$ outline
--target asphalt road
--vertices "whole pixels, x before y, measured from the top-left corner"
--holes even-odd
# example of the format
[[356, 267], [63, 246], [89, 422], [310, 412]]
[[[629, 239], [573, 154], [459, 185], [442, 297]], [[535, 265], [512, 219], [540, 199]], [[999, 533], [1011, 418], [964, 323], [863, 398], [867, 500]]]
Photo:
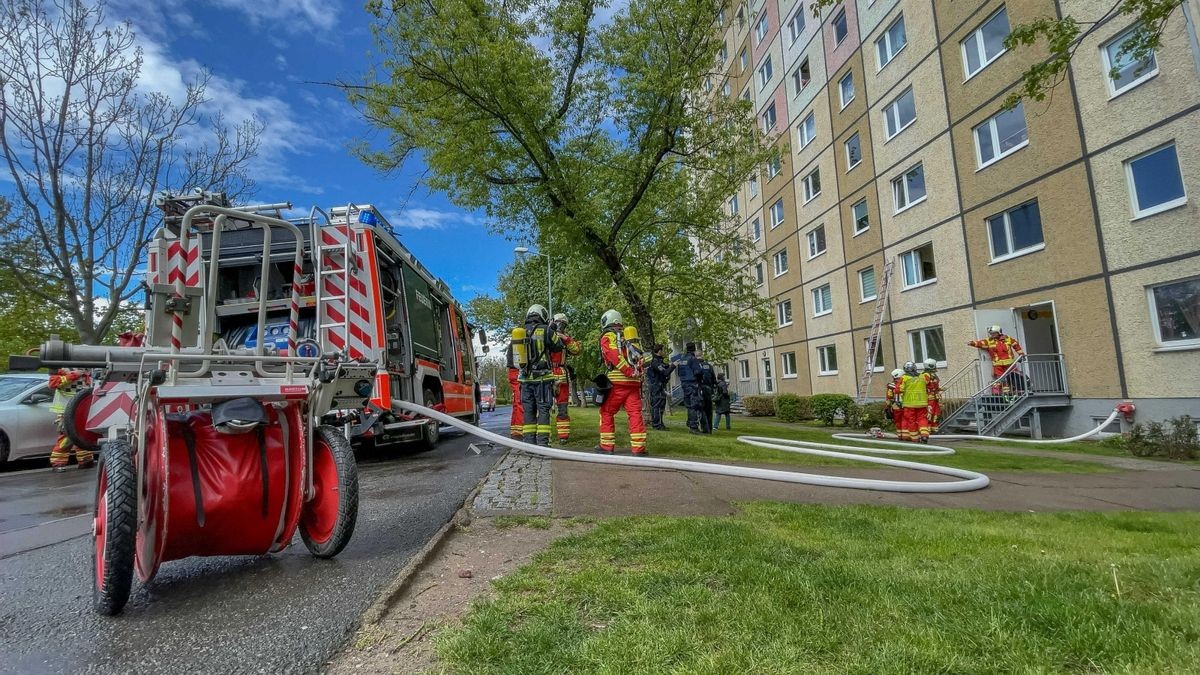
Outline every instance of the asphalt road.
[[[361, 615], [410, 558], [460, 507], [464, 499], [504, 452], [500, 447], [476, 454], [468, 449], [469, 437], [445, 435], [437, 450], [425, 453], [397, 452], [359, 458], [361, 494], [359, 518], [352, 542], [335, 560], [312, 558], [298, 538], [282, 554], [251, 557], [196, 558], [166, 563], [150, 586], [137, 584], [123, 614], [114, 618], [99, 617], [91, 609], [90, 513], [94, 472], [73, 469], [60, 475], [42, 471], [10, 473], [0, 477], [0, 673], [152, 673], [315, 672], [341, 647]], [[483, 426], [502, 431], [508, 428], [508, 408], [485, 414]]]

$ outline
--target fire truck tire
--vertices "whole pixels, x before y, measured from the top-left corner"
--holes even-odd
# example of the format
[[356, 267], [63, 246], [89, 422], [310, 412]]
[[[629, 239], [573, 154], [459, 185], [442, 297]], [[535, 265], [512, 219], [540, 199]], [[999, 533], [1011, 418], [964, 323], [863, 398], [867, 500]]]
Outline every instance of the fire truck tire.
[[342, 551], [352, 536], [357, 520], [359, 501], [359, 485], [353, 449], [341, 431], [331, 426], [319, 426], [314, 434], [313, 467], [314, 497], [304, 505], [299, 526], [301, 538], [312, 555], [319, 558], [332, 558]]
[[99, 443], [101, 437], [93, 432], [88, 431], [85, 426], [94, 399], [93, 394], [93, 388], [89, 387], [80, 391], [68, 401], [64, 408], [63, 421], [63, 431], [72, 444], [95, 453], [100, 451]]
[[[422, 433], [421, 444], [426, 450], [434, 450], [440, 441], [440, 425], [437, 421], [433, 421], [425, 425]], [[423, 400], [426, 407], [433, 408], [439, 401], [438, 397], [434, 391], [426, 388], [423, 392]]]
[[137, 475], [134, 464], [133, 450], [126, 440], [114, 440], [103, 444], [101, 460], [97, 474], [93, 535], [93, 608], [99, 614], [110, 616], [120, 613], [128, 601], [133, 581], [137, 517]]

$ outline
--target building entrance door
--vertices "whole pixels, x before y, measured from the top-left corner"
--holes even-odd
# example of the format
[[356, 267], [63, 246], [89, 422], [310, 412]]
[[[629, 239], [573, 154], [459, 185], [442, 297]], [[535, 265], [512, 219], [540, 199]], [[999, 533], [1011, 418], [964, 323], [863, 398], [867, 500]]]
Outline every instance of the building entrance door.
[[1013, 312], [1018, 323], [1019, 331], [1015, 335], [1029, 356], [1027, 372], [1034, 391], [1043, 392], [1065, 392], [1065, 377], [1061, 367], [1060, 348], [1055, 307], [1052, 302], [1016, 308]]

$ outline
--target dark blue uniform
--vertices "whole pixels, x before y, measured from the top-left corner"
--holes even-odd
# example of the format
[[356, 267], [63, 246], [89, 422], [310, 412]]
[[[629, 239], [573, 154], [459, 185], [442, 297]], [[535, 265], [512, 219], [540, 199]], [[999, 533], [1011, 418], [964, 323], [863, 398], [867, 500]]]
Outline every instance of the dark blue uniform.
[[671, 373], [675, 370], [676, 366], [665, 362], [661, 356], [654, 354], [652, 358], [646, 372], [650, 390], [651, 412], [651, 425], [653, 429], [665, 430], [666, 426], [663, 422], [663, 415], [665, 410], [668, 384]]
[[683, 391], [684, 404], [688, 411], [687, 424], [689, 429], [698, 432], [702, 432], [706, 425], [702, 422], [703, 412], [703, 396], [701, 388], [702, 368], [701, 361], [693, 353], [688, 353], [678, 369], [680, 381]]

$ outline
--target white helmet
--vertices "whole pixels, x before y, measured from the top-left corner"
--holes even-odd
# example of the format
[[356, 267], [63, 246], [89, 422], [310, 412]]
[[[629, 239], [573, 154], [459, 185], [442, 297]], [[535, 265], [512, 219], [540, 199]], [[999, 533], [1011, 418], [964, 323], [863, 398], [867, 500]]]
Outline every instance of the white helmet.
[[915, 363], [911, 361], [906, 361], [903, 366], [903, 370], [905, 373], [914, 374], [916, 373], [916, 367]]
[[937, 366], [937, 361], [932, 358], [928, 358], [924, 360], [924, 364], [925, 370], [936, 370]]
[[623, 324], [623, 319], [621, 314], [616, 310], [607, 310], [602, 316], [601, 324], [603, 328], [616, 324]]
[[541, 321], [545, 322], [548, 312], [546, 308], [539, 304], [535, 304], [530, 306], [527, 312], [527, 317], [536, 315]]
[[892, 371], [891, 375], [893, 379], [901, 377], [905, 372], [901, 369], [897, 368]]
[[988, 333], [998, 333], [996, 334], [1002, 333], [1002, 327], [999, 325], [992, 325], [988, 327]]
[[568, 317], [563, 313], [556, 313], [552, 319], [559, 324], [564, 327], [568, 325]]

